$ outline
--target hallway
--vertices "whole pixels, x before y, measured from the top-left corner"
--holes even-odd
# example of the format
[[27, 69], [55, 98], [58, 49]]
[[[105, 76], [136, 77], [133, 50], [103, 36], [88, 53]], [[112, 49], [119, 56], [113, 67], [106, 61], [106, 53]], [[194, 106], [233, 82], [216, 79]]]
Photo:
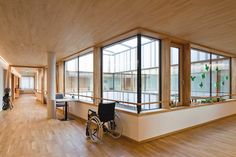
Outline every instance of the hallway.
[[38, 103], [33, 95], [25, 95], [21, 95], [21, 97], [14, 102], [14, 109], [10, 111], [4, 111], [0, 112], [0, 157], [73, 157], [84, 156], [95, 157], [102, 156], [100, 157], [109, 156], [113, 157], [120, 156], [152, 156], [169, 157], [173, 156], [178, 157], [190, 156], [197, 157], [231, 157], [236, 156], [236, 152], [235, 148], [236, 142], [236, 116], [232, 116], [207, 125], [157, 140], [143, 144], [137, 144], [125, 138], [122, 138], [115, 140], [106, 136], [102, 144], [94, 144], [85, 138], [85, 131], [84, 122], [69, 121], [63, 122], [56, 120], [46, 120], [46, 107]]

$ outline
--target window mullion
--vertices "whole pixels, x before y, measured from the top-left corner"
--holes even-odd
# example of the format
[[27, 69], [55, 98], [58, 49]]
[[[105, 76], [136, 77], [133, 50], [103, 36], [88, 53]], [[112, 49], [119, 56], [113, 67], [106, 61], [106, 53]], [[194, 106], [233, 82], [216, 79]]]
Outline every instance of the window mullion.
[[[137, 103], [141, 103], [142, 101], [141, 96], [142, 96], [141, 81], [142, 83], [141, 76], [141, 34], [138, 34], [137, 37]], [[137, 112], [140, 113], [141, 111], [141, 107], [139, 104], [137, 107]]]

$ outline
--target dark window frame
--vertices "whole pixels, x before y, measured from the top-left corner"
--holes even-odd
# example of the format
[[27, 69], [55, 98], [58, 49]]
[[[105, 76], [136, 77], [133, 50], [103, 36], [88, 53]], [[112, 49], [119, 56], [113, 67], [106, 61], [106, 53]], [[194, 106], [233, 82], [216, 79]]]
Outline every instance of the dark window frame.
[[[63, 68], [64, 73], [63, 77], [64, 91], [63, 89], [64, 96], [67, 94], [69, 94], [65, 92], [66, 87], [65, 84], [66, 84], [65, 81], [66, 83], [65, 77], [66, 79], [66, 62], [70, 61], [77, 58], [78, 62], [78, 66], [77, 77], [77, 83], [78, 81], [77, 87], [78, 87], [77, 91], [78, 95], [78, 99], [81, 101], [86, 101], [84, 100], [80, 100], [79, 97], [80, 93], [79, 95], [79, 58], [83, 56], [85, 56], [91, 54], [93, 55], [93, 61], [94, 59], [94, 52], [92, 51], [87, 52], [85, 53], [70, 59], [64, 61], [63, 64], [64, 65]], [[94, 82], [94, 75], [93, 77], [93, 84]], [[92, 73], [94, 74], [94, 68]], [[93, 96], [94, 94], [94, 88], [93, 90]], [[94, 100], [91, 101], [94, 102]], [[93, 63], [94, 65], [94, 62]]]
[[[145, 37], [160, 41], [159, 42], [159, 82], [159, 87], [158, 91], [159, 97], [159, 101], [161, 101], [162, 92], [161, 91], [161, 84], [162, 78], [161, 80], [162, 74], [162, 66], [161, 68], [162, 62], [161, 56], [162, 52], [162, 46], [161, 39], [156, 38], [145, 35], [140, 34], [136, 34], [136, 35], [131, 36], [118, 41], [104, 46], [100, 48], [100, 57], [101, 65], [100, 69], [101, 77], [101, 88], [100, 95], [102, 99], [103, 97], [103, 49], [110, 46], [115, 45], [124, 41], [131, 39], [135, 37], [137, 38], [137, 57], [136, 59], [137, 63], [137, 67], [135, 70], [131, 70], [137, 72], [136, 77], [137, 75], [137, 91], [136, 89], [137, 95], [137, 103], [141, 103], [142, 101], [142, 59], [141, 61], [142, 55], [142, 43], [141, 38], [144, 37]], [[142, 110], [141, 106], [137, 106], [137, 113], [139, 114]], [[160, 108], [162, 108], [162, 104], [159, 104]], [[103, 100], [99, 101], [102, 102], [102, 101]], [[150, 110], [152, 110], [151, 108]]]

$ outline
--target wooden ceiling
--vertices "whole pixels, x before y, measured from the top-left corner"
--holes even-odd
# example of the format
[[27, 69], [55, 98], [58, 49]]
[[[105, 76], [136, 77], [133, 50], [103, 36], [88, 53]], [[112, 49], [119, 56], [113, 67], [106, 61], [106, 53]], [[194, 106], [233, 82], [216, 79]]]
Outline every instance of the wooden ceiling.
[[174, 36], [179, 38], [236, 54], [236, 0], [0, 0], [0, 55], [6, 59], [10, 64], [21, 65], [46, 65], [46, 51], [55, 51], [58, 59], [64, 57], [116, 35], [136, 27], [142, 27]]
[[20, 75], [25, 76], [35, 76], [38, 70], [38, 68], [33, 68], [19, 67], [14, 67], [15, 69]]

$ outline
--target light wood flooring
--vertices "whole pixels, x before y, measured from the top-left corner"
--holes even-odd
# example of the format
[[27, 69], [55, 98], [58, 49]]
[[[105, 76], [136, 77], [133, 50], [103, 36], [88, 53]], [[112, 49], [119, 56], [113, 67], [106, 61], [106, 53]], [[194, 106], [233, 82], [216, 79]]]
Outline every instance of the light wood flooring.
[[[115, 139], [106, 136], [102, 144], [92, 144], [85, 136], [85, 126], [83, 121], [68, 121], [64, 122], [57, 120], [46, 120], [46, 107], [38, 103], [33, 95], [23, 95], [13, 103], [15, 106], [13, 110], [0, 112], [0, 157], [101, 157], [108, 157], [128, 157], [130, 156], [139, 157], [149, 156], [158, 157], [236, 157], [236, 116], [232, 116], [207, 125], [176, 134], [146, 143], [142, 144], [135, 143], [125, 138]], [[153, 127], [159, 127], [154, 125], [153, 125]]]

